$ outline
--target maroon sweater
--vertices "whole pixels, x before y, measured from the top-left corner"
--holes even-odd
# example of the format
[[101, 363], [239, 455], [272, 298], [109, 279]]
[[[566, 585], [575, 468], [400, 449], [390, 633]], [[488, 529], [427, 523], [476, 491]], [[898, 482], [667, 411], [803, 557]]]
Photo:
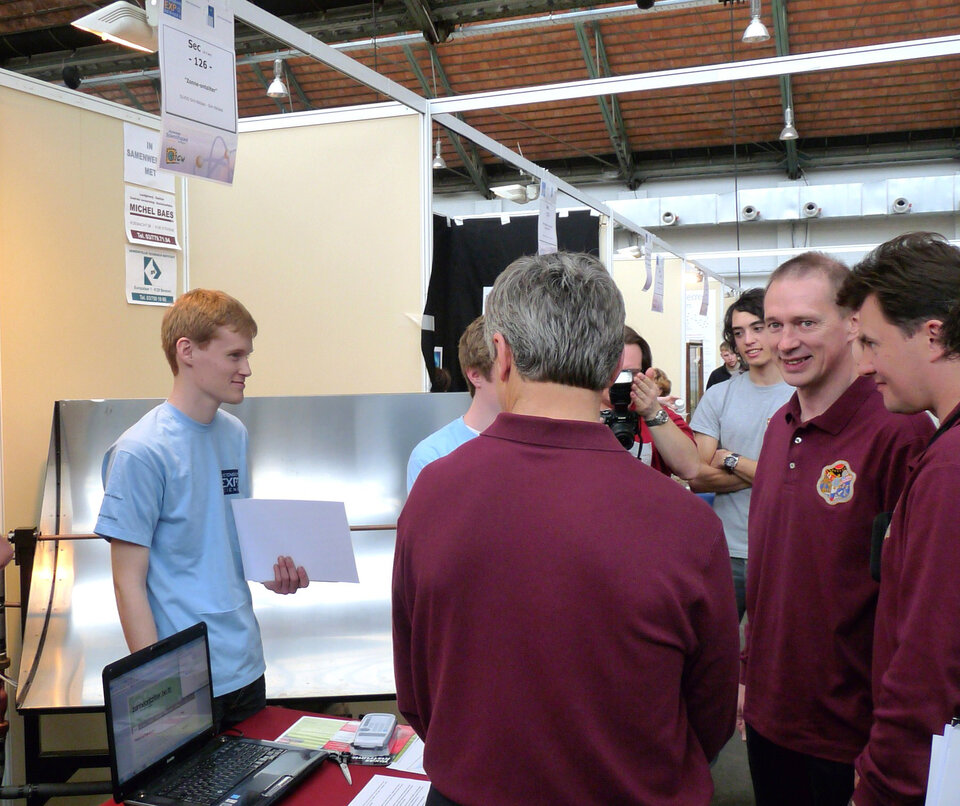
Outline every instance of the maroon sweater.
[[930, 418], [924, 414], [909, 416], [888, 413], [872, 379], [858, 378], [825, 413], [803, 424], [796, 394], [771, 420], [765, 435], [752, 492], [749, 520], [747, 599], [748, 633], [744, 654], [745, 720], [762, 736], [790, 750], [850, 765], [866, 743], [871, 721], [870, 670], [877, 588], [869, 573], [871, 524], [878, 513], [893, 510], [906, 478], [908, 462], [922, 450], [934, 430]]
[[873, 669], [874, 717], [868, 744], [856, 762], [861, 781], [854, 796], [857, 806], [880, 806], [884, 804], [922, 804], [926, 788], [932, 733], [942, 734], [944, 725], [960, 713], [960, 587], [956, 578], [960, 567], [960, 525], [957, 518], [960, 499], [960, 425], [945, 431], [913, 465], [883, 548], [880, 592], [876, 617]]
[[448, 798], [466, 806], [576, 803], [582, 806], [708, 804], [713, 790], [708, 765], [734, 730], [738, 639], [731, 573], [721, 523], [704, 502], [626, 453], [604, 425], [503, 414], [479, 437], [425, 468], [401, 515], [398, 528], [393, 591], [394, 654], [399, 708], [426, 742], [425, 765], [435, 787]]

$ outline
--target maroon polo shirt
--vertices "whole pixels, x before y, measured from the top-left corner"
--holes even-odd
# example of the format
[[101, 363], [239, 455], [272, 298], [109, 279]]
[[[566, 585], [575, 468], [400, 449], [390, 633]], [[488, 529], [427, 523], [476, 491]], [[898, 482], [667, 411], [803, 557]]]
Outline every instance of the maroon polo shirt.
[[866, 742], [871, 722], [870, 669], [877, 588], [869, 573], [871, 527], [876, 514], [892, 510], [903, 486], [909, 461], [923, 449], [934, 429], [929, 416], [889, 414], [872, 379], [860, 378], [822, 415], [802, 424], [797, 394], [769, 422], [758, 463], [750, 505], [747, 587], [748, 635], [744, 652], [745, 720], [762, 736], [793, 751], [851, 764]]
[[738, 634], [731, 573], [721, 522], [704, 502], [623, 450], [606, 425], [503, 414], [480, 436], [424, 468], [399, 518], [393, 587], [394, 656], [399, 709], [426, 741], [425, 767], [438, 791], [466, 806], [576, 803], [580, 806], [709, 804], [713, 787], [708, 764], [733, 732], [736, 706]]
[[861, 779], [855, 794], [856, 806], [879, 806], [892, 803], [922, 803], [926, 789], [932, 734], [941, 734], [945, 724], [960, 713], [960, 588], [957, 578], [960, 567], [960, 528], [957, 511], [960, 500], [960, 426], [954, 426], [941, 435], [913, 465], [882, 551], [880, 592], [876, 616], [873, 668], [874, 715], [868, 743], [855, 763]]

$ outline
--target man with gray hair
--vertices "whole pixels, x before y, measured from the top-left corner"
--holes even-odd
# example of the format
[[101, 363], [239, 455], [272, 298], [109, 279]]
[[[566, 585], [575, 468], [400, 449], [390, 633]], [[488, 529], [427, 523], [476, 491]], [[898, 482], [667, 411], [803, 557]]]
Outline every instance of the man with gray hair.
[[432, 783], [427, 804], [474, 806], [532, 804], [709, 804], [713, 789], [708, 765], [734, 731], [739, 643], [731, 574], [722, 525], [710, 508], [672, 481], [632, 458], [597, 419], [601, 393], [619, 369], [624, 319], [623, 299], [604, 267], [588, 255], [558, 253], [517, 259], [497, 280], [488, 299], [485, 324], [502, 413], [480, 436], [424, 468], [399, 519], [393, 583], [394, 657], [399, 709], [426, 742], [425, 766]]

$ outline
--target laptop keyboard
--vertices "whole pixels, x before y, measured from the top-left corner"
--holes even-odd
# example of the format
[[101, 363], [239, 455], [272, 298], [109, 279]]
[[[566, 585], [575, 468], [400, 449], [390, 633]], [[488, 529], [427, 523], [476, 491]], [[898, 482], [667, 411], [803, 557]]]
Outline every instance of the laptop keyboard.
[[211, 804], [220, 801], [236, 783], [257, 769], [267, 764], [285, 751], [281, 748], [266, 747], [244, 742], [226, 742], [201, 761], [185, 770], [179, 778], [171, 782], [159, 791], [160, 795], [182, 801]]

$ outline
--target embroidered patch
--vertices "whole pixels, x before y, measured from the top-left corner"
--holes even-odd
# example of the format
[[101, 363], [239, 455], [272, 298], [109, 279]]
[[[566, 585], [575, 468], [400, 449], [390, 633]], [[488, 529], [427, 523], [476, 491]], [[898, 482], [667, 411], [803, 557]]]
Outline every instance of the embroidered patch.
[[856, 475], [846, 460], [839, 460], [827, 465], [823, 468], [817, 485], [817, 492], [830, 506], [848, 502], [853, 499]]
[[223, 495], [235, 495], [239, 493], [239, 471], [236, 469], [221, 470]]

